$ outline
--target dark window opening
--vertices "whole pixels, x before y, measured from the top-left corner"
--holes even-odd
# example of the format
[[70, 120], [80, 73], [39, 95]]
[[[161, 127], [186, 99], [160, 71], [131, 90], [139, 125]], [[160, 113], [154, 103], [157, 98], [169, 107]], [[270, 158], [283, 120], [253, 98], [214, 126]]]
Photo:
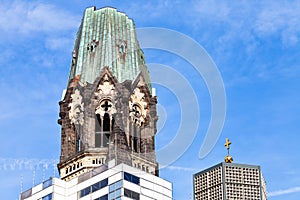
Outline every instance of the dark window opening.
[[124, 172], [124, 179], [135, 184], [139, 185], [140, 181], [140, 178], [131, 174], [130, 174], [126, 172]]
[[135, 125], [133, 125], [133, 150], [134, 152], [138, 152], [138, 127]]
[[107, 194], [105, 195], [100, 197], [94, 200], [108, 200], [108, 195]]
[[105, 179], [101, 181], [96, 183], [91, 186], [92, 188], [92, 192], [94, 192], [98, 190], [103, 188], [108, 185], [108, 179]]
[[138, 138], [137, 137], [133, 137], [133, 148], [134, 152], [138, 152]]
[[99, 114], [96, 114], [95, 127], [96, 132], [100, 132], [101, 130], [101, 118]]
[[139, 200], [140, 198], [140, 194], [125, 188], [124, 189], [124, 196], [127, 197], [128, 197], [135, 200]]
[[101, 130], [102, 132], [101, 127], [101, 118], [99, 114], [96, 115], [95, 124], [95, 147], [101, 147]]
[[90, 194], [91, 190], [89, 189], [92, 187], [88, 187], [80, 191], [80, 198], [85, 196], [89, 194]]
[[52, 200], [52, 193], [51, 193], [47, 195], [43, 197], [42, 196], [42, 200]]
[[110, 118], [109, 114], [105, 113], [104, 115], [103, 122], [103, 134], [102, 138], [103, 142], [103, 146], [106, 147], [108, 146], [110, 133], [111, 129]]
[[110, 119], [109, 114], [105, 113], [104, 115], [103, 124], [103, 131], [106, 132], [110, 132]]
[[129, 138], [129, 145], [131, 148], [132, 144], [132, 136], [129, 136], [130, 140]]

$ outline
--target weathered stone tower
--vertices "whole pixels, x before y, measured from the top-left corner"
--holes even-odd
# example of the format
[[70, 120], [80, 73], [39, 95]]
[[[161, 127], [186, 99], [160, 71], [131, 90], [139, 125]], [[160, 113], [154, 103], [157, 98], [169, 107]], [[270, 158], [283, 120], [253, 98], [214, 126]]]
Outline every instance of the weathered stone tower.
[[69, 180], [106, 163], [114, 159], [116, 164], [124, 163], [143, 170], [152, 174], [158, 175], [158, 165], [156, 161], [154, 142], [154, 138], [156, 131], [157, 114], [156, 109], [157, 98], [152, 91], [149, 74], [145, 62], [143, 53], [139, 46], [133, 21], [124, 14], [113, 8], [104, 8], [97, 10], [93, 7], [86, 9], [76, 39], [73, 54], [68, 85], [62, 99], [59, 103], [60, 110], [58, 123], [62, 126], [61, 131], [61, 154], [58, 166], [61, 179]]

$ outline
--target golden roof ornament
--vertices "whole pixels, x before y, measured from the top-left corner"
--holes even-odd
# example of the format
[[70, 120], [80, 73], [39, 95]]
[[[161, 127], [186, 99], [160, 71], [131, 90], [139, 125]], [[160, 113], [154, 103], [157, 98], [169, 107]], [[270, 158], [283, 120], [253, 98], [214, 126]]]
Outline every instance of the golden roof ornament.
[[224, 145], [227, 149], [228, 153], [228, 154], [225, 158], [225, 162], [228, 163], [232, 163], [233, 161], [232, 155], [231, 157], [230, 154], [230, 149], [231, 141], [227, 138], [226, 137], [226, 141]]

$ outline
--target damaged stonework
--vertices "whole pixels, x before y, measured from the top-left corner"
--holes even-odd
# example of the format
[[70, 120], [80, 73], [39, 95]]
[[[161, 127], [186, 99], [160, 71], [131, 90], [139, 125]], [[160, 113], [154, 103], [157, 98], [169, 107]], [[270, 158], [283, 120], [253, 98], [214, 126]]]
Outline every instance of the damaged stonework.
[[74, 94], [71, 95], [72, 103], [69, 104], [70, 109], [69, 113], [69, 117], [71, 121], [71, 123], [76, 124], [84, 125], [83, 124], [83, 115], [84, 103], [82, 101], [82, 97], [79, 90], [77, 88], [74, 93]]
[[130, 98], [129, 105], [130, 118], [132, 122], [136, 123], [137, 125], [142, 126], [145, 122], [148, 115], [149, 110], [147, 102], [145, 100], [144, 93], [141, 93], [139, 88], [136, 88], [133, 92]]
[[157, 120], [156, 105], [157, 101], [156, 96], [151, 95], [141, 73], [134, 82], [128, 80], [121, 83], [115, 78], [109, 68], [105, 67], [100, 75], [93, 84], [82, 84], [75, 79], [70, 82], [64, 98], [60, 103], [60, 117], [59, 122], [62, 126], [62, 142], [60, 162], [58, 166], [62, 180], [68, 180], [96, 167], [106, 163], [110, 160], [115, 159], [117, 163], [124, 163], [141, 169], [152, 174], [158, 174], [158, 166], [155, 155], [154, 138], [156, 131], [156, 124]]

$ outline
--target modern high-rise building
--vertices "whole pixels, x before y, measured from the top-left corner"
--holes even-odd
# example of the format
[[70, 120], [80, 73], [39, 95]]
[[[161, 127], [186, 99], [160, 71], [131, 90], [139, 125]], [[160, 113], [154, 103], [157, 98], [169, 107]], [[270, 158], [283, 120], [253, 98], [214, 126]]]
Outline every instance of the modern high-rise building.
[[266, 200], [266, 187], [264, 179], [261, 170], [259, 166], [251, 165], [228, 163], [223, 162], [200, 172], [195, 174], [193, 178], [194, 186], [194, 199], [197, 200]]
[[264, 178], [262, 174], [260, 166], [253, 165], [239, 164], [232, 163], [233, 161], [232, 157], [229, 154], [229, 150], [231, 142], [227, 138], [225, 145], [228, 151], [228, 154], [225, 158], [225, 162], [216, 165], [204, 170], [197, 173], [193, 175], [194, 199], [197, 200], [266, 200], [267, 198], [266, 190], [266, 186]]
[[90, 199], [94, 200], [115, 199], [172, 199], [172, 184], [158, 177], [158, 164], [156, 160], [154, 140], [156, 132], [156, 125], [158, 118], [156, 109], [157, 99], [155, 92], [151, 85], [149, 73], [147, 69], [143, 52], [139, 46], [133, 21], [124, 14], [113, 8], [104, 8], [97, 10], [92, 7], [86, 9], [77, 35], [73, 51], [68, 84], [59, 103], [60, 109], [58, 122], [61, 126], [61, 153], [58, 168], [61, 179], [53, 178], [21, 194], [21, 199], [31, 200], [38, 199], [46, 200], [55, 199]]
[[143, 171], [125, 164], [120, 164], [115, 167], [113, 161], [107, 165], [103, 165], [88, 172], [78, 176], [69, 181], [65, 181], [58, 178], [52, 178], [26, 191], [21, 194], [21, 200], [77, 200], [75, 199], [84, 200], [110, 200], [115, 199], [120, 200], [125, 199], [144, 200], [172, 200], [172, 185], [171, 183], [151, 174], [143, 172]]

